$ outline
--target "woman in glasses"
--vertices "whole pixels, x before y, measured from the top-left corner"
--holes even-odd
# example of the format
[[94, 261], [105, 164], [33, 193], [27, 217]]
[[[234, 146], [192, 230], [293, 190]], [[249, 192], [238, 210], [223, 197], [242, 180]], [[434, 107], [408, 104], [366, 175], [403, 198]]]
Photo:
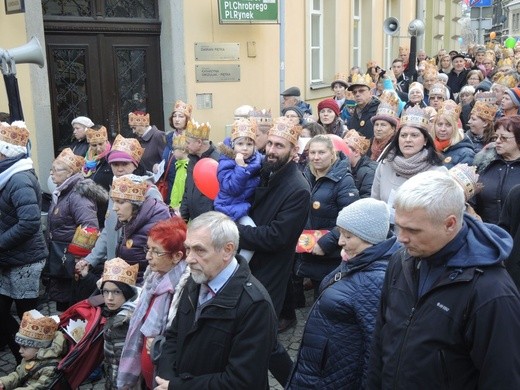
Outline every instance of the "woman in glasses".
[[475, 210], [484, 222], [494, 223], [498, 223], [503, 203], [512, 187], [520, 183], [520, 115], [500, 118], [496, 121], [494, 126], [495, 132], [495, 143], [494, 148], [491, 144], [476, 155], [474, 163], [480, 176], [479, 182], [483, 185], [482, 191], [477, 194], [474, 198], [473, 205]]
[[171, 323], [176, 312], [180, 295], [189, 275], [190, 270], [185, 261], [185, 251], [184, 244], [187, 228], [185, 222], [179, 217], [172, 217], [153, 226], [150, 230], [144, 251], [148, 262], [144, 283], [138, 302], [131, 320], [122, 355], [119, 364], [118, 384], [117, 388], [132, 388], [143, 381], [148, 389], [152, 389], [153, 367], [150, 356], [150, 347], [155, 337], [162, 335]]

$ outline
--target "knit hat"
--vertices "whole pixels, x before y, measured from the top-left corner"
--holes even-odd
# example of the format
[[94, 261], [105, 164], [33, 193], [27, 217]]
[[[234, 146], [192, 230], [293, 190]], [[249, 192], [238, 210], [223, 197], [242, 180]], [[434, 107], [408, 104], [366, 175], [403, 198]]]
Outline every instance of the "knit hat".
[[17, 344], [27, 347], [40, 348], [48, 348], [52, 343], [59, 324], [59, 317], [57, 316], [48, 317], [44, 316], [37, 310], [32, 310], [24, 313], [21, 321], [19, 330], [14, 337]]
[[268, 132], [268, 136], [272, 135], [277, 136], [283, 138], [287, 140], [295, 146], [298, 145], [298, 139], [303, 128], [299, 125], [293, 125], [290, 119], [282, 116], [274, 120], [273, 125]]
[[323, 108], [328, 108], [334, 112], [336, 116], [339, 116], [339, 107], [335, 100], [330, 98], [323, 100], [318, 104], [318, 114]]
[[[115, 284], [117, 288], [121, 291], [126, 301], [133, 297], [136, 293], [136, 289], [134, 287], [122, 282], [116, 281], [110, 281], [110, 282]], [[102, 282], [101, 284], [101, 288], [102, 290], [106, 282]]]
[[410, 96], [411, 92], [414, 91], [419, 91], [421, 94], [423, 99], [424, 97], [424, 88], [422, 84], [418, 82], [412, 82], [409, 87], [408, 96]]
[[138, 140], [134, 138], [126, 138], [118, 134], [115, 139], [108, 158], [108, 163], [121, 162], [131, 162], [137, 167], [143, 155], [144, 151], [140, 144]]
[[235, 119], [242, 118], [247, 118], [252, 110], [255, 108], [249, 105], [241, 105], [234, 110], [234, 117]]
[[87, 128], [94, 126], [94, 124], [90, 118], [84, 116], [81, 116], [74, 118], [71, 123], [72, 126], [76, 123], [80, 124], [86, 127]]
[[282, 109], [281, 113], [285, 116], [285, 115], [288, 111], [292, 111], [296, 113], [298, 116], [300, 123], [301, 123], [303, 119], [304, 113], [298, 106], [289, 106], [291, 107], [286, 107]]
[[99, 230], [94, 227], [82, 227], [81, 225], [77, 227], [71, 243], [68, 245], [67, 252], [75, 256], [80, 257], [84, 257], [88, 255], [94, 247], [97, 240], [99, 236]]
[[336, 224], [359, 238], [371, 244], [377, 244], [385, 240], [388, 234], [390, 213], [385, 202], [371, 198], [363, 198], [352, 203], [341, 210], [338, 215]]
[[511, 101], [512, 99], [514, 105], [518, 107], [520, 106], [520, 88], [518, 87], [513, 87], [515, 88], [510, 88], [505, 91], [511, 98]]
[[0, 153], [9, 158], [18, 156], [22, 154], [27, 154], [27, 144], [29, 140], [29, 133], [24, 122], [22, 121], [15, 121], [10, 125], [5, 122], [0, 123]]

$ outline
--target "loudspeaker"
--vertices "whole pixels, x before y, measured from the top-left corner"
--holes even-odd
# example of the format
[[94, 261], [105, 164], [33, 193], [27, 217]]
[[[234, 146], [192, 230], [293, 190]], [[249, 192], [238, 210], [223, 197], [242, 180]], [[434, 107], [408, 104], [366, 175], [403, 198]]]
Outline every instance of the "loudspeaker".
[[384, 20], [383, 27], [385, 33], [392, 36], [397, 34], [399, 30], [400, 27], [398, 19], [394, 17], [388, 17], [388, 18]]
[[410, 36], [419, 36], [423, 34], [425, 29], [425, 26], [423, 21], [419, 19], [416, 19], [411, 22], [410, 23], [408, 27], [408, 32]]
[[21, 46], [7, 50], [0, 49], [0, 56], [3, 56], [5, 58], [14, 60], [15, 64], [30, 63], [37, 64], [41, 69], [44, 65], [44, 60], [43, 51], [38, 39], [33, 36], [29, 42]]

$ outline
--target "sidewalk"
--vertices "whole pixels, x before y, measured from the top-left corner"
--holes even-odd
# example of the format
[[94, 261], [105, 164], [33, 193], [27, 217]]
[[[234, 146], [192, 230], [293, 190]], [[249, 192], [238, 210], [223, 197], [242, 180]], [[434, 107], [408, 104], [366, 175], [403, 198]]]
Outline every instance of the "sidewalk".
[[[297, 353], [303, 332], [306, 318], [312, 301], [313, 291], [306, 291], [307, 304], [306, 308], [296, 309], [298, 322], [296, 326], [279, 335], [280, 342], [285, 346], [293, 360]], [[14, 358], [7, 347], [2, 351], [0, 351], [0, 376], [4, 376], [15, 370], [15, 362]], [[46, 302], [38, 309], [45, 315], [49, 315], [56, 314], [55, 304]], [[104, 381], [103, 379], [95, 383], [83, 385], [78, 388], [82, 390], [99, 390], [104, 389]], [[270, 378], [270, 389], [277, 390], [284, 389], [271, 376]]]

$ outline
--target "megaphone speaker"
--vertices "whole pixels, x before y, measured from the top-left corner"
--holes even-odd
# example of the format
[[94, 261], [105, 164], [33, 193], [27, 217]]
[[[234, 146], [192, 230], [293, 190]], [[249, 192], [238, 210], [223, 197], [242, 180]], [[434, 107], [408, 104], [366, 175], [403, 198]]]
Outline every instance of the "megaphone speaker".
[[394, 17], [388, 17], [388, 18], [384, 20], [383, 26], [384, 32], [388, 35], [396, 35], [398, 32], [400, 27], [398, 19]]
[[41, 69], [44, 65], [44, 60], [43, 51], [38, 39], [33, 36], [29, 42], [21, 46], [7, 50], [5, 50], [7, 56], [13, 59], [16, 64], [29, 63], [37, 64]]
[[423, 21], [419, 19], [416, 19], [409, 23], [408, 30], [409, 35], [414, 36], [419, 36], [423, 34], [425, 29], [425, 26]]

